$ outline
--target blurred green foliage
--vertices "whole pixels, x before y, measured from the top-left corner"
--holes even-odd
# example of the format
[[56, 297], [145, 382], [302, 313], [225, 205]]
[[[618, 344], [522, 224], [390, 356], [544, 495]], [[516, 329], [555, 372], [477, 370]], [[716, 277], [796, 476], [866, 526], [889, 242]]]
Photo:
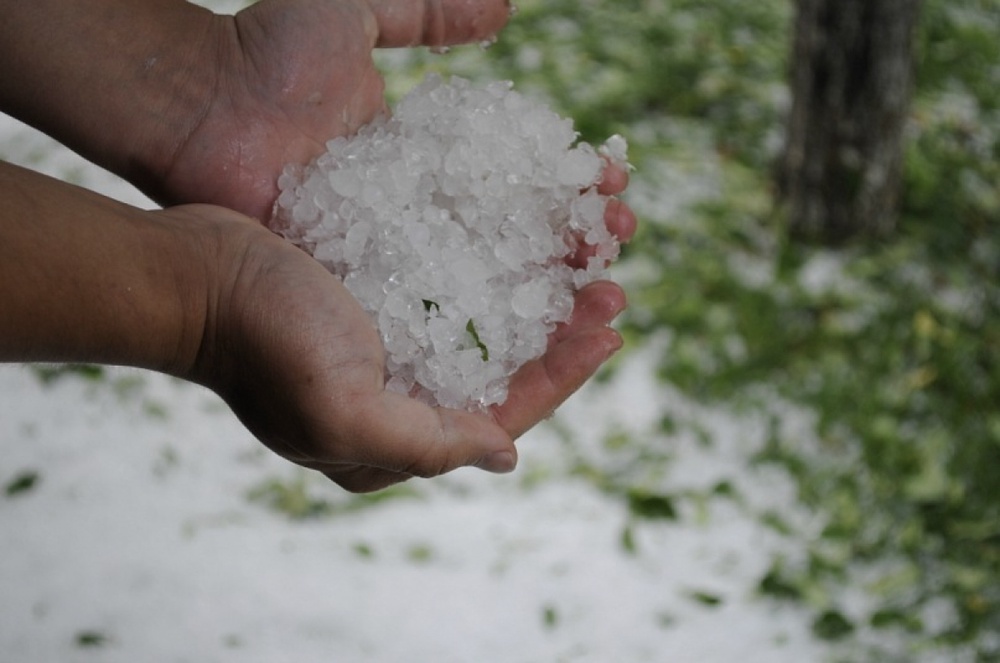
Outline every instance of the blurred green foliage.
[[[429, 68], [480, 79], [505, 78], [574, 119], [584, 139], [598, 143], [613, 132], [628, 137], [637, 168], [629, 194], [644, 223], [622, 263], [633, 305], [624, 328], [633, 345], [666, 336], [657, 374], [692, 398], [768, 413], [776, 419], [770, 441], [753, 462], [785, 468], [798, 482], [800, 499], [825, 517], [826, 526], [801, 560], [776, 559], [758, 584], [763, 594], [815, 608], [814, 631], [820, 638], [865, 644], [853, 660], [914, 660], [928, 652], [950, 651], [974, 661], [1000, 659], [1000, 406], [1000, 24], [998, 0], [926, 0], [919, 35], [917, 87], [908, 132], [901, 227], [891, 242], [859, 244], [836, 250], [790, 243], [771, 201], [771, 168], [780, 150], [789, 98], [785, 77], [791, 42], [792, 3], [782, 0], [749, 3], [732, 0], [522, 0], [518, 14], [492, 49], [458, 48], [445, 58], [424, 53], [393, 55], [390, 92], [404, 91]], [[629, 484], [628, 473], [587, 465], [576, 472], [621, 497], [635, 519], [676, 519], [675, 498]], [[782, 433], [775, 397], [809, 407], [817, 413], [818, 448]], [[795, 530], [772, 512], [759, 516], [775, 530], [794, 537]], [[867, 633], [893, 635], [903, 648], [892, 655]], [[846, 587], [867, 594], [862, 607], [845, 608]], [[621, 534], [624, 551], [637, 552], [631, 524]], [[666, 416], [665, 434], [679, 424]], [[635, 455], [649, 454], [634, 439]]]
[[99, 365], [87, 364], [54, 364], [35, 364], [31, 365], [32, 370], [41, 383], [48, 386], [67, 376], [73, 376], [93, 382], [99, 382], [105, 380], [105, 368]]

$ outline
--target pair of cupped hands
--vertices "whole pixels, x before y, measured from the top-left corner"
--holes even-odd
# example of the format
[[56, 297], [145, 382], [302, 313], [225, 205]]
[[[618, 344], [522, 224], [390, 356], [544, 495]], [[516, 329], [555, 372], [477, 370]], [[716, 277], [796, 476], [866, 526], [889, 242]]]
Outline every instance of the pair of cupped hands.
[[[95, 162], [123, 175], [165, 208], [152, 214], [207, 237], [210, 267], [191, 266], [207, 274], [208, 304], [193, 349], [166, 370], [214, 389], [261, 442], [291, 461], [319, 471], [350, 491], [373, 491], [414, 476], [431, 477], [465, 465], [505, 473], [516, 465], [515, 439], [544, 418], [577, 389], [621, 346], [621, 337], [608, 324], [626, 305], [621, 288], [609, 282], [594, 283], [577, 293], [572, 320], [553, 332], [546, 355], [525, 365], [511, 380], [508, 401], [481, 414], [438, 408], [384, 390], [382, 345], [371, 320], [336, 278], [305, 254], [266, 229], [276, 195], [276, 177], [287, 163], [306, 163], [324, 150], [330, 137], [351, 134], [386, 109], [381, 77], [371, 57], [374, 47], [440, 46], [485, 40], [499, 32], [512, 13], [506, 0], [263, 0], [232, 16], [213, 15], [175, 0], [149, 0], [149, 5], [176, 5], [176, 11], [164, 12], [158, 29], [184, 36], [175, 53], [139, 62], [150, 78], [167, 72], [187, 95], [148, 99], [162, 119], [124, 151], [116, 145], [128, 135], [92, 141], [78, 125], [62, 131], [55, 120], [41, 127]], [[627, 206], [612, 198], [606, 209], [606, 225], [624, 242], [632, 237], [636, 219]], [[607, 164], [599, 191], [612, 197], [625, 189], [628, 177], [621, 164]]]

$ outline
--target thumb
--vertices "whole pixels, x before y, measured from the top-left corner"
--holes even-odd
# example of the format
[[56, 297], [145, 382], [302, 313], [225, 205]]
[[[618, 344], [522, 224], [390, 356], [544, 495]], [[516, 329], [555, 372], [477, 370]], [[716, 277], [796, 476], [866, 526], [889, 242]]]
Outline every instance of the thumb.
[[503, 28], [510, 15], [510, 0], [366, 0], [376, 17], [379, 30], [377, 47], [428, 46], [442, 46], [484, 40], [493, 36]]

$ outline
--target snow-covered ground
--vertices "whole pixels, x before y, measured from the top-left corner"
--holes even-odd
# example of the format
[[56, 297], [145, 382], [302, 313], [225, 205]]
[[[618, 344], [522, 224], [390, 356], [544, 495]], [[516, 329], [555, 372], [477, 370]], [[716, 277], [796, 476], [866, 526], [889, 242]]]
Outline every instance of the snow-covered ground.
[[[495, 477], [471, 470], [416, 484], [413, 494], [311, 520], [295, 521], [247, 497], [252, 489], [276, 478], [293, 481], [303, 473], [260, 448], [210, 392], [158, 375], [115, 368], [99, 383], [68, 375], [45, 387], [28, 367], [10, 366], [0, 369], [0, 482], [34, 471], [39, 477], [33, 489], [0, 499], [0, 659], [15, 661], [456, 661], [537, 662], [558, 661], [812, 661], [821, 656], [802, 615], [753, 599], [752, 586], [779, 541], [737, 510], [715, 509], [706, 522], [634, 521], [634, 553], [620, 544], [627, 513], [622, 504], [582, 481], [553, 479], [527, 487], [518, 476]], [[638, 360], [624, 370], [613, 400], [585, 392], [561, 410], [560, 419], [586, 425], [586, 417], [632, 415], [637, 403], [617, 403], [642, 382]], [[686, 453], [686, 481], [696, 483], [721, 472], [748, 488], [753, 479], [732, 474], [737, 458], [723, 458], [733, 442], [719, 439], [714, 453]], [[523, 439], [522, 475], [553, 465], [560, 442], [545, 427]], [[351, 502], [337, 487], [318, 479], [306, 483], [310, 495], [334, 504]], [[758, 489], [783, 501], [787, 486], [761, 478]], [[720, 598], [713, 607], [692, 598], [696, 592]], [[738, 438], [740, 430], [729, 421], [724, 424]]]
[[[516, 474], [498, 477], [467, 469], [439, 479], [412, 483], [413, 490], [380, 502], [361, 501], [273, 456], [257, 444], [211, 392], [161, 375], [113, 368], [98, 382], [70, 374], [45, 385], [29, 366], [0, 366], [0, 487], [35, 473], [38, 479], [29, 489], [0, 496], [0, 660], [28, 663], [56, 661], [313, 661], [549, 663], [554, 661], [791, 662], [822, 660], [825, 649], [812, 638], [806, 614], [761, 600], [753, 592], [774, 551], [787, 545], [743, 507], [715, 499], [705, 513], [660, 520], [631, 519], [623, 500], [568, 472], [570, 453], [601, 463], [604, 431], [613, 426], [672, 449], [673, 458], [664, 479], [671, 488], [698, 488], [729, 481], [748, 504], [782, 510], [790, 521], [809, 526], [783, 476], [748, 469], [744, 459], [763, 442], [764, 426], [724, 412], [699, 410], [654, 381], [649, 358], [639, 353], [626, 360], [609, 388], [586, 387], [547, 424], [521, 439], [522, 463]], [[140, 206], [150, 205], [133, 189], [10, 119], [0, 116], [0, 156]], [[272, 481], [304, 483], [308, 495], [343, 509], [313, 519], [295, 520], [247, 494]], [[698, 423], [714, 442], [702, 445], [686, 428], [671, 436], [654, 432], [666, 410]]]

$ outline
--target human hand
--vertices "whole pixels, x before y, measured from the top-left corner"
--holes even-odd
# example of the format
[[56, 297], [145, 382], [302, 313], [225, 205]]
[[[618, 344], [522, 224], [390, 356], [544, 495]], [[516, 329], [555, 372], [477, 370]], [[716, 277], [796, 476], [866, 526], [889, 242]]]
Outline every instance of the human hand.
[[218, 15], [185, 0], [89, 0], [85, 2], [0, 0], [0, 62], [14, 63], [0, 79], [0, 110], [46, 133], [93, 162], [130, 181], [160, 204], [211, 203], [232, 208], [264, 221], [277, 194], [275, 183], [285, 163], [305, 163], [322, 151], [326, 141], [366, 124], [384, 107], [383, 82], [372, 61], [372, 48], [415, 45], [443, 45], [489, 38], [502, 28], [509, 15], [507, 0], [261, 0], [234, 16]]
[[[620, 336], [606, 325], [624, 308], [624, 296], [619, 286], [606, 282], [592, 284], [578, 293], [572, 321], [555, 331], [546, 355], [525, 365], [511, 380], [508, 401], [481, 414], [433, 407], [384, 389], [383, 346], [369, 317], [341, 283], [312, 258], [243, 216], [211, 206], [188, 206], [159, 212], [194, 229], [223, 220], [217, 243], [219, 274], [209, 306], [198, 358], [183, 375], [215, 390], [262, 443], [291, 461], [319, 471], [350, 491], [373, 491], [414, 476], [431, 477], [468, 464], [499, 473], [514, 469], [517, 455], [513, 440], [544, 418], [581, 385], [621, 344]], [[622, 222], [609, 216], [609, 225]]]
[[[226, 307], [231, 310], [259, 312], [237, 320], [235, 337], [248, 339], [255, 351], [210, 353], [219, 359], [208, 363], [235, 361], [232, 369], [212, 374], [230, 376], [213, 384], [249, 428], [268, 446], [292, 461], [320, 471], [349, 490], [374, 490], [414, 476], [434, 476], [468, 464], [495, 471], [512, 470], [517, 459], [513, 440], [552, 413], [559, 404], [580, 387], [621, 344], [620, 336], [606, 325], [624, 308], [624, 295], [618, 285], [596, 282], [578, 294], [572, 321], [554, 332], [546, 355], [524, 366], [512, 379], [507, 401], [482, 415], [430, 407], [384, 390], [382, 345], [367, 316], [339, 282], [310, 262], [309, 273], [286, 253], [287, 264], [241, 270], [242, 278], [250, 274], [266, 274], [257, 285], [238, 289], [252, 296], [252, 302]], [[250, 163], [269, 163], [277, 168], [291, 161], [304, 162], [323, 150], [325, 138], [351, 133], [383, 109], [381, 81], [370, 60], [370, 42], [360, 57], [363, 75], [347, 116], [335, 117], [309, 106], [298, 107], [304, 116], [321, 122], [307, 135], [293, 122], [284, 126], [297, 132], [268, 144], [272, 158]], [[243, 188], [253, 192], [256, 210], [237, 206], [262, 218], [269, 216], [275, 192], [266, 167]], [[625, 242], [635, 231], [635, 219], [628, 207], [612, 199], [606, 217], [609, 229]], [[621, 165], [608, 165], [598, 190], [609, 197], [623, 192], [628, 176]], [[449, 43], [454, 40], [392, 32], [386, 43]], [[572, 260], [585, 259], [589, 247], [582, 247]], [[261, 3], [252, 8], [273, 8], [287, 3]], [[264, 364], [244, 361], [251, 356], [260, 357]], [[390, 30], [380, 21], [380, 35]], [[482, 38], [485, 34], [470, 32], [470, 38]], [[507, 13], [496, 17], [500, 26]], [[287, 332], [275, 327], [288, 324]], [[291, 55], [281, 59], [296, 63]]]
[[448, 0], [420, 2], [409, 0], [262, 0], [233, 16], [216, 16], [212, 31], [213, 55], [218, 78], [197, 123], [177, 139], [177, 149], [160, 153], [164, 161], [148, 169], [157, 176], [141, 183], [161, 203], [205, 202], [223, 205], [264, 221], [268, 220], [277, 194], [276, 178], [287, 163], [305, 163], [324, 151], [328, 139], [353, 133], [385, 109], [384, 83], [372, 60], [372, 48], [417, 45], [442, 45], [487, 39], [502, 28], [509, 14], [507, 0]]

